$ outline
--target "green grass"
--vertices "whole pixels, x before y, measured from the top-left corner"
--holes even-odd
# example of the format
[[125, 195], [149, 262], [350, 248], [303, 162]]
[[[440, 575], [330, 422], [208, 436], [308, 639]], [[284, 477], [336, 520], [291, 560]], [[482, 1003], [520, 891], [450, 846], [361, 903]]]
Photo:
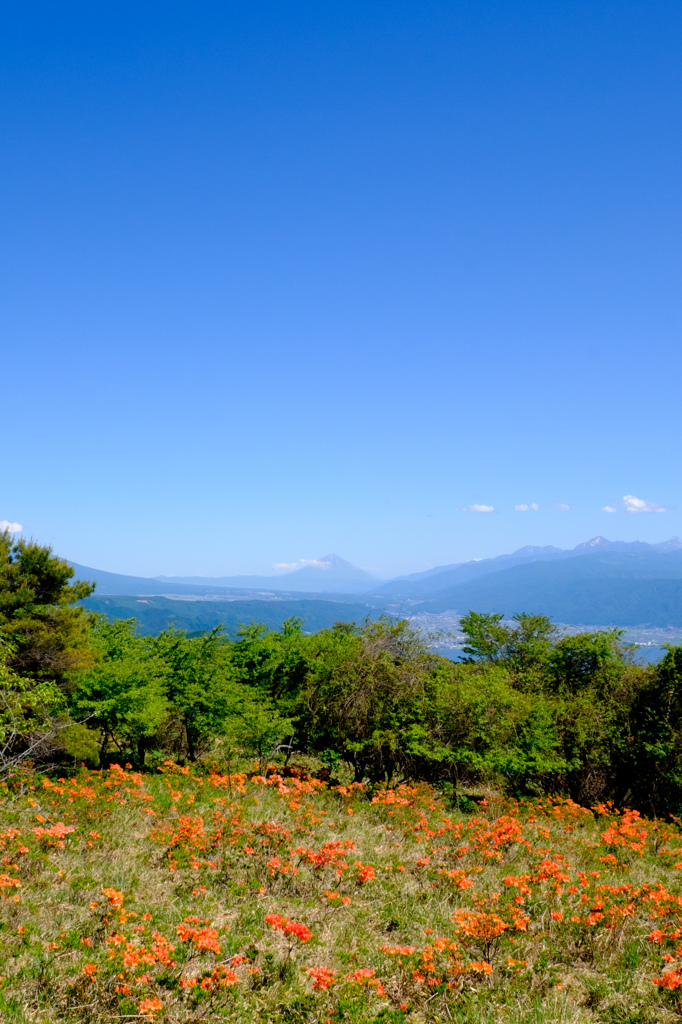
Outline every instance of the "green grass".
[[508, 803], [492, 792], [465, 814], [428, 786], [377, 791], [322, 783], [299, 767], [298, 777], [226, 775], [224, 769], [183, 769], [167, 764], [163, 771], [145, 775], [115, 768], [105, 773], [83, 771], [61, 781], [26, 772], [6, 786], [0, 809], [3, 914], [0, 931], [0, 1016], [10, 1022], [70, 1022], [123, 1020], [284, 1022], [288, 1023], [474, 1021], [516, 1024], [601, 1021], [610, 1024], [656, 1024], [680, 1017], [682, 912], [682, 838], [676, 825], [652, 822], [605, 807], [591, 812], [567, 801]]

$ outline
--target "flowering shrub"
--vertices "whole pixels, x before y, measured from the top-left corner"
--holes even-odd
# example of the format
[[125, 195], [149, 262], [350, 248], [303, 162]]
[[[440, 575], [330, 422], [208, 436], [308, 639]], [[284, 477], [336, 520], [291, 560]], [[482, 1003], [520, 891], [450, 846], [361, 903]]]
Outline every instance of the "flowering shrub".
[[311, 940], [312, 934], [309, 928], [303, 924], [289, 919], [277, 914], [270, 914], [265, 917], [265, 922], [271, 927], [276, 930], [280, 930], [285, 934], [292, 934], [303, 942]]
[[64, 848], [64, 838], [71, 833], [75, 832], [75, 826], [66, 826], [63, 822], [59, 822], [49, 828], [35, 827], [32, 830], [39, 840], [50, 842], [62, 849]]
[[[405, 785], [366, 793], [362, 785], [335, 787], [270, 769], [256, 776], [168, 765], [154, 777], [120, 767], [57, 780], [26, 774], [0, 791], [0, 898], [3, 902], [0, 999], [28, 1009], [43, 1024], [67, 1023], [72, 1006], [88, 1005], [91, 1019], [137, 1019], [187, 1023], [199, 1019], [253, 1020], [254, 1024], [292, 1020], [301, 1006], [313, 1024], [323, 1024], [351, 1006], [355, 1021], [392, 1014], [387, 1020], [500, 1019], [513, 1007], [516, 1020], [531, 1016], [539, 999], [547, 1022], [579, 1017], [590, 991], [581, 989], [582, 970], [599, 976], [609, 1019], [664, 1020], [682, 1013], [682, 835], [677, 822], [652, 821], [605, 803], [586, 809], [568, 800], [504, 801], [494, 794], [473, 813], [456, 813], [431, 787]], [[37, 979], [49, 968], [49, 997]], [[339, 813], [352, 801], [353, 816]]]
[[200, 919], [195, 918], [186, 918], [184, 923], [177, 926], [177, 934], [181, 941], [186, 942], [192, 942], [197, 950], [210, 950], [218, 955], [222, 952], [218, 939], [218, 932], [213, 928], [209, 927], [197, 928], [192, 926], [192, 923]]
[[335, 982], [337, 972], [332, 969], [324, 967], [308, 968], [306, 970], [312, 981], [313, 990], [324, 990], [330, 988]]

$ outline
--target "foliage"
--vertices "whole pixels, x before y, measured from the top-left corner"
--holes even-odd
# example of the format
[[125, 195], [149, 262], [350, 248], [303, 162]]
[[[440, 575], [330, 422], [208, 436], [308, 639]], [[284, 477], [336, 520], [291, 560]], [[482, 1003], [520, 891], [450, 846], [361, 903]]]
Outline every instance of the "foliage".
[[230, 712], [234, 696], [233, 673], [227, 644], [217, 628], [199, 637], [191, 638], [183, 631], [171, 628], [161, 633], [152, 644], [152, 649], [167, 665], [166, 694], [173, 716], [181, 725], [186, 743], [187, 754], [192, 761], [209, 746], [211, 742], [222, 730], [224, 723]]
[[64, 709], [63, 697], [52, 679], [37, 680], [20, 676], [10, 665], [15, 655], [15, 649], [0, 634], [0, 771], [5, 772], [22, 760], [34, 755], [59, 733], [60, 716]]
[[[234, 706], [225, 723], [223, 731], [228, 743], [232, 742], [240, 751], [247, 755], [255, 755], [258, 759], [259, 770], [263, 771], [266, 764], [275, 749], [287, 738], [293, 737], [293, 725], [291, 720], [281, 715], [274, 704], [266, 698], [257, 699], [243, 686], [235, 694]], [[292, 749], [289, 744], [288, 753]]]
[[116, 757], [143, 767], [171, 756], [194, 762], [199, 758], [255, 756], [261, 768], [275, 751], [303, 750], [324, 757], [331, 773], [348, 764], [356, 782], [428, 781], [448, 786], [458, 801], [465, 786], [487, 782], [518, 796], [559, 793], [585, 803], [611, 798], [653, 815], [682, 814], [682, 653], [672, 647], [659, 666], [637, 665], [618, 630], [564, 636], [545, 616], [521, 613], [506, 621], [501, 614], [469, 612], [460, 622], [467, 639], [464, 662], [455, 663], [437, 655], [407, 621], [385, 618], [359, 624], [341, 623], [308, 635], [300, 618], [288, 619], [279, 631], [257, 623], [242, 626], [233, 641], [218, 628], [195, 636], [173, 627], [153, 636], [140, 636], [134, 619], [109, 622], [85, 612], [75, 603], [92, 589], [89, 584], [69, 584], [74, 571], [47, 548], [0, 534], [0, 639], [5, 643], [1, 683], [0, 738], [8, 762], [28, 754], [54, 760], [84, 760], [104, 766]]
[[621, 645], [622, 630], [609, 630], [595, 633], [582, 633], [563, 637], [548, 649], [545, 659], [548, 679], [552, 688], [574, 697], [587, 688], [592, 688], [604, 693], [618, 683], [626, 663], [628, 650]]
[[424, 643], [406, 622], [383, 619], [357, 630], [340, 627], [319, 635], [313, 659], [300, 699], [300, 726], [305, 730], [307, 741], [317, 749], [335, 750], [353, 766], [356, 782], [366, 777], [391, 779], [398, 767], [406, 768], [413, 759], [441, 759], [445, 752], [423, 726], [435, 696], [437, 677], [433, 671], [439, 659], [430, 654]]
[[640, 685], [633, 700], [627, 730], [624, 736], [623, 760], [629, 791], [626, 796], [647, 812], [657, 814], [682, 808], [682, 647], [669, 647], [661, 663]]
[[513, 685], [508, 672], [502, 665], [464, 665], [450, 671], [450, 685], [440, 688], [437, 729], [442, 743], [450, 746], [457, 779], [504, 778], [512, 791], [517, 792], [556, 790], [560, 785], [560, 778], [570, 765], [562, 755], [562, 747], [555, 717], [556, 707], [543, 695], [525, 693]]
[[98, 657], [96, 664], [81, 677], [72, 705], [75, 715], [86, 718], [91, 729], [99, 729], [100, 762], [103, 767], [106, 762], [106, 753], [111, 740], [118, 746], [119, 752], [124, 746], [136, 751], [138, 763], [144, 765], [146, 743], [155, 733], [168, 716], [170, 706], [165, 691], [168, 668], [167, 664], [144, 639], [135, 636], [135, 620], [120, 620], [112, 624], [100, 620], [93, 632], [92, 643]]
[[78, 723], [68, 722], [58, 733], [58, 748], [76, 763], [87, 764], [94, 767], [101, 759], [101, 739], [98, 733], [84, 723]]
[[467, 645], [463, 649], [466, 655], [491, 661], [504, 661], [522, 670], [542, 666], [558, 637], [558, 630], [546, 616], [521, 613], [513, 616], [514, 627], [504, 623], [502, 613], [478, 613], [471, 611], [460, 620], [460, 627], [467, 638]]
[[502, 659], [505, 645], [509, 636], [510, 631], [508, 627], [503, 624], [503, 613], [478, 613], [471, 611], [460, 619], [460, 627], [467, 637], [467, 645], [463, 649], [464, 653], [472, 657], [496, 661]]
[[51, 548], [21, 538], [15, 539], [6, 531], [0, 534], [0, 635], [12, 644], [11, 666], [23, 676], [41, 680], [54, 680], [63, 687], [68, 685], [74, 674], [92, 664], [92, 653], [89, 641], [89, 630], [93, 617], [75, 602], [89, 596], [95, 585], [83, 582], [72, 585], [68, 582], [75, 572], [67, 562], [53, 555]]
[[263, 624], [257, 623], [242, 626], [238, 631], [237, 641], [232, 647], [231, 658], [237, 676], [241, 682], [289, 707], [306, 679], [315, 642], [303, 632], [303, 622], [301, 618], [293, 617], [284, 622], [280, 631], [268, 630]]

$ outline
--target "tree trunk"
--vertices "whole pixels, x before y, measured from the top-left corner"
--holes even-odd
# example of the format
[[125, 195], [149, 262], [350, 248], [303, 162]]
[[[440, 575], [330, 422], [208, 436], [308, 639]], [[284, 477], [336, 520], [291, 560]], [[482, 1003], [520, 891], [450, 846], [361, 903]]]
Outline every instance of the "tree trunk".
[[293, 744], [294, 734], [287, 738], [289, 739], [285, 761], [285, 768], [287, 767], [293, 750]]
[[109, 737], [109, 733], [105, 730], [100, 750], [100, 769], [105, 769], [105, 762], [104, 762], [107, 746], [108, 748]]
[[185, 727], [186, 729], [186, 734], [188, 753], [191, 762], [196, 762], [196, 751], [194, 743], [192, 738], [191, 731], [191, 727], [186, 723]]

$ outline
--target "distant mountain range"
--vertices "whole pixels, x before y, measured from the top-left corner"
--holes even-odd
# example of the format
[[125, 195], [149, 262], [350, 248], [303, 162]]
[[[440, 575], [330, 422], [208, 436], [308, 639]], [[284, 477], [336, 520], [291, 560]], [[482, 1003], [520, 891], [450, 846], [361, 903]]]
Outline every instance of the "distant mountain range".
[[418, 605], [419, 611], [498, 611], [508, 614], [521, 611], [545, 614], [560, 622], [628, 626], [635, 625], [682, 626], [682, 552], [638, 554], [627, 552], [605, 552], [598, 555], [589, 554], [559, 562], [535, 562], [515, 566], [440, 590]]
[[438, 567], [422, 572], [395, 578], [370, 591], [371, 597], [384, 597], [393, 601], [423, 601], [460, 584], [519, 565], [540, 562], [556, 562], [562, 560], [579, 558], [586, 555], [621, 554], [674, 553], [682, 551], [682, 539], [676, 538], [657, 544], [648, 544], [644, 542], [611, 542], [600, 536], [569, 549], [562, 549], [550, 546], [538, 547], [526, 546], [510, 554]]
[[611, 542], [602, 537], [597, 537], [570, 550], [551, 548], [523, 548], [511, 555], [450, 566], [387, 582], [362, 597], [373, 604], [381, 602], [393, 613], [408, 614], [415, 612], [501, 612], [507, 615], [522, 611], [546, 614], [559, 622], [627, 626], [637, 625], [682, 626], [682, 540], [675, 538], [659, 544], [639, 542]]
[[[155, 579], [123, 576], [74, 564], [77, 578], [97, 581], [97, 593], [86, 602], [93, 608], [104, 596], [154, 597], [174, 596], [173, 609], [179, 612], [180, 599], [202, 598], [221, 603], [256, 603], [263, 615], [271, 615], [264, 605], [272, 604], [272, 615], [286, 617], [282, 602], [300, 601], [303, 593], [311, 605], [316, 601], [354, 606], [343, 609], [330, 608], [323, 614], [341, 619], [364, 617], [364, 613], [414, 614], [424, 612], [498, 611], [508, 615], [522, 611], [543, 613], [560, 622], [628, 626], [635, 625], [682, 626], [682, 541], [677, 537], [656, 545], [643, 542], [611, 542], [600, 536], [568, 550], [551, 547], [525, 547], [511, 554], [444, 566], [382, 582], [333, 554], [300, 569], [274, 577], [247, 576], [225, 577], [159, 577]], [[209, 615], [207, 609], [192, 615]]]
[[185, 585], [206, 587], [233, 588], [296, 592], [338, 592], [359, 593], [379, 583], [376, 577], [358, 568], [335, 554], [328, 554], [310, 564], [291, 572], [275, 576], [240, 575], [229, 577], [177, 577], [159, 576], [155, 578], [168, 586]]
[[337, 555], [328, 555], [311, 565], [277, 576], [244, 575], [231, 577], [175, 577], [161, 576], [150, 578], [122, 575], [70, 562], [76, 572], [76, 578], [97, 582], [97, 595], [131, 595], [209, 597], [236, 599], [251, 596], [256, 599], [271, 596], [305, 593], [310, 595], [331, 593], [355, 595], [378, 584], [377, 578], [354, 566]]

